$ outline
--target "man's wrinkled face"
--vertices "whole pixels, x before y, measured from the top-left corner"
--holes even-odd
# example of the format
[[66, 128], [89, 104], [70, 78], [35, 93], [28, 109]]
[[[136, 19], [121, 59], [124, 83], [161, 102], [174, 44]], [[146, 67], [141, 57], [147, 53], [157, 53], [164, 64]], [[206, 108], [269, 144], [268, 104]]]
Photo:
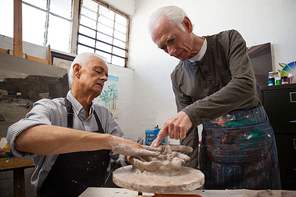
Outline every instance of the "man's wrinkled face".
[[108, 77], [108, 68], [105, 62], [99, 58], [97, 57], [93, 57], [88, 63], [88, 64], [82, 67], [81, 68], [80, 82], [85, 90], [90, 93], [99, 96], [103, 90], [104, 82], [106, 82]]
[[194, 56], [192, 53], [193, 49], [193, 39], [191, 35], [191, 32], [184, 22], [183, 26], [184, 24], [185, 30], [186, 31], [182, 31], [179, 27], [171, 25], [165, 17], [162, 17], [160, 24], [152, 33], [152, 39], [155, 44], [161, 49], [163, 50], [171, 56], [173, 56], [177, 58], [182, 61], [183, 61], [190, 58]]

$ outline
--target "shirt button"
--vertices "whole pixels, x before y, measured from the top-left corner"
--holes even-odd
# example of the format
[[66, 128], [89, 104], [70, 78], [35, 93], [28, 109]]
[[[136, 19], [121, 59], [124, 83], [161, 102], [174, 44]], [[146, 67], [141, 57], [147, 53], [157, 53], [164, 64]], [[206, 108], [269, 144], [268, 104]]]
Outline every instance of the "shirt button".
[[213, 83], [213, 80], [211, 80], [207, 81], [211, 84]]
[[208, 71], [204, 71], [203, 74], [206, 75], [208, 74]]

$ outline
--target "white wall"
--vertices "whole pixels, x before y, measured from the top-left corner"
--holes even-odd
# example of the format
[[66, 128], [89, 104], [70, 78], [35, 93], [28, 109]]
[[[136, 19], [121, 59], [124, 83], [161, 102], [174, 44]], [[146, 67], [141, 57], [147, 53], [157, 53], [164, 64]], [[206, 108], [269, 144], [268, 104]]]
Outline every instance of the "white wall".
[[124, 68], [117, 66], [112, 65], [108, 64], [109, 70], [109, 75], [111, 75], [119, 77], [119, 115], [117, 119], [118, 122], [126, 137], [127, 138], [133, 140], [137, 140], [137, 136], [134, 135], [132, 130], [133, 126], [133, 122], [131, 121], [133, 114], [133, 107], [134, 99], [133, 80], [134, 74], [133, 70]]
[[135, 0], [103, 0], [103, 1], [117, 9], [121, 11], [130, 16], [133, 16], [135, 13]]
[[[26, 42], [23, 42], [23, 54], [25, 54], [32, 55], [32, 56], [44, 59], [46, 59], [46, 47], [41, 46]], [[0, 48], [4, 49], [8, 49], [12, 51], [13, 50], [13, 38], [5, 36], [0, 34]], [[13, 54], [12, 52], [10, 53]]]
[[246, 41], [248, 46], [252, 46], [269, 42], [272, 44], [273, 56], [273, 67], [278, 66], [279, 62], [288, 63], [292, 61], [296, 61], [296, 0], [290, 0], [205, 0], [136, 0], [136, 14], [132, 17], [131, 28], [129, 59], [129, 65], [134, 71], [134, 90], [135, 94], [133, 107], [132, 132], [139, 136], [138, 132], [144, 132], [145, 129], [153, 127], [156, 124], [162, 124], [166, 118], [175, 115], [176, 111], [173, 93], [171, 87], [170, 74], [178, 60], [166, 54], [157, 48], [155, 44], [151, 41], [147, 28], [147, 22], [153, 11], [160, 7], [168, 5], [175, 5], [184, 9], [194, 25], [194, 33], [200, 36], [214, 34], [227, 29], [236, 29], [242, 34]]

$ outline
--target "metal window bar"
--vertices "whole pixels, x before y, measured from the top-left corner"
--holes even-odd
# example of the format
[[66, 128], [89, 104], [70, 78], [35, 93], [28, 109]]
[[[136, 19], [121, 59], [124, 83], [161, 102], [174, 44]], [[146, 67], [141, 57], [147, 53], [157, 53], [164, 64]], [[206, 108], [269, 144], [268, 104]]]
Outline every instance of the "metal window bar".
[[47, 8], [46, 10], [41, 8], [29, 3], [22, 1], [22, 3], [37, 9], [41, 11], [47, 12], [52, 15], [68, 21], [71, 22], [72, 20], [73, 19], [69, 19], [62, 16], [56, 14], [50, 11], [49, 10], [49, 1], [47, 2], [48, 4], [47, 3]]
[[120, 56], [106, 51], [99, 49], [95, 47], [90, 46], [82, 43], [78, 42], [79, 45], [93, 49], [94, 51], [98, 51], [108, 54], [112, 56], [114, 56], [127, 60], [127, 58], [125, 57]]
[[46, 13], [46, 17], [45, 26], [44, 39], [43, 46], [46, 46], [46, 44], [48, 40], [48, 35], [49, 21], [49, 13], [50, 5], [50, 1], [47, 1], [46, 10], [47, 8]]
[[[78, 35], [81, 35], [94, 40], [94, 41], [98, 41], [111, 46], [114, 47], [119, 48], [117, 49], [125, 50], [127, 53], [127, 49], [123, 48], [120, 47], [113, 44], [108, 43], [95, 37], [95, 38], [82, 33], [78, 32]], [[91, 30], [95, 31], [96, 32], [96, 36], [98, 32], [105, 35], [110, 36], [102, 32], [96, 30], [92, 28], [86, 26], [82, 24], [79, 25], [82, 26]], [[121, 40], [113, 37], [111, 36], [112, 38], [120, 41], [125, 42]]]
[[[100, 9], [100, 6], [104, 6], [99, 2], [98, 3], [98, 8], [96, 25], [98, 25], [99, 21], [99, 17], [105, 17], [103, 16], [104, 15], [100, 16], [100, 11], [99, 13]], [[114, 38], [114, 26], [115, 28], [114, 22], [115, 18], [115, 14], [114, 13], [114, 17], [112, 21], [112, 27], [111, 25], [109, 26], [113, 29], [112, 34], [112, 38]], [[111, 56], [111, 60], [109, 61], [113, 62], [113, 55], [116, 55], [114, 54], [113, 53], [113, 47], [111, 47]], [[96, 38], [98, 41], [97, 36], [97, 30], [96, 33]], [[113, 41], [112, 39], [112, 44], [111, 46], [113, 45]], [[95, 41], [95, 47], [97, 43]], [[96, 27], [96, 31], [98, 28], [99, 27]], [[108, 6], [107, 9], [109, 9]], [[104, 23], [103, 25], [105, 25]], [[108, 45], [110, 45], [109, 43]]]
[[[110, 46], [111, 46], [111, 53], [82, 43], [81, 42], [77, 42], [77, 45], [80, 45], [86, 47], [111, 55], [111, 62], [113, 61], [113, 57], [115, 56], [121, 58], [125, 60], [125, 64], [124, 67], [126, 67], [128, 58], [127, 57], [128, 51], [127, 47], [128, 38], [128, 33], [129, 29], [128, 28], [128, 23], [130, 22], [127, 22], [126, 31], [125, 33], [124, 32], [115, 30], [115, 25], [116, 21], [115, 18], [116, 14], [118, 14], [126, 18], [126, 16], [116, 10], [112, 9], [109, 5], [104, 3], [100, 1], [94, 1], [98, 3], [97, 16], [95, 20], [83, 14], [80, 14], [83, 16], [91, 20], [96, 21], [96, 29], [91, 28], [80, 23], [78, 24], [89, 29], [95, 31], [95, 38], [91, 37], [81, 33], [78, 30], [78, 36], [84, 36], [90, 39], [92, 39], [94, 40], [94, 44], [96, 47], [96, 41], [106, 44]], [[100, 24], [105, 25], [107, 24], [99, 23], [98, 20], [100, 16], [99, 9], [100, 11], [99, 6], [103, 6], [112, 11], [115, 13], [113, 21], [113, 31], [111, 36], [97, 30], [98, 29], [97, 25]], [[98, 32], [111, 37], [113, 38], [112, 40], [112, 44], [108, 43], [105, 42], [97, 38], [97, 34]], [[114, 37], [114, 33], [115, 31], [120, 32], [126, 34], [127, 40], [127, 41], [124, 41]], [[113, 47], [115, 47], [117, 48], [125, 51], [125, 57], [120, 56], [113, 53]], [[118, 40], [125, 43], [126, 48], [124, 49], [115, 45], [114, 44], [114, 40]], [[83, 8], [89, 10], [93, 12], [93, 11], [82, 5]]]

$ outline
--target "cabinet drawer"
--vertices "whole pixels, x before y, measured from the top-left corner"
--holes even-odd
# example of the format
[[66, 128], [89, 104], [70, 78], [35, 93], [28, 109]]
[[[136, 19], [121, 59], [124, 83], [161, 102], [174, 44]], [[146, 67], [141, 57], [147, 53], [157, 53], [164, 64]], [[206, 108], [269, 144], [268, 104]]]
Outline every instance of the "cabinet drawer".
[[282, 183], [282, 189], [296, 189], [296, 184], [294, 188], [286, 187], [285, 183], [290, 182], [294, 182], [296, 183], [296, 133], [295, 135], [275, 134], [276, 141], [277, 145], [279, 164]]
[[296, 134], [296, 87], [293, 83], [288, 85], [280, 85], [273, 87], [261, 87], [262, 98], [262, 102], [271, 124], [273, 128], [275, 133]]

